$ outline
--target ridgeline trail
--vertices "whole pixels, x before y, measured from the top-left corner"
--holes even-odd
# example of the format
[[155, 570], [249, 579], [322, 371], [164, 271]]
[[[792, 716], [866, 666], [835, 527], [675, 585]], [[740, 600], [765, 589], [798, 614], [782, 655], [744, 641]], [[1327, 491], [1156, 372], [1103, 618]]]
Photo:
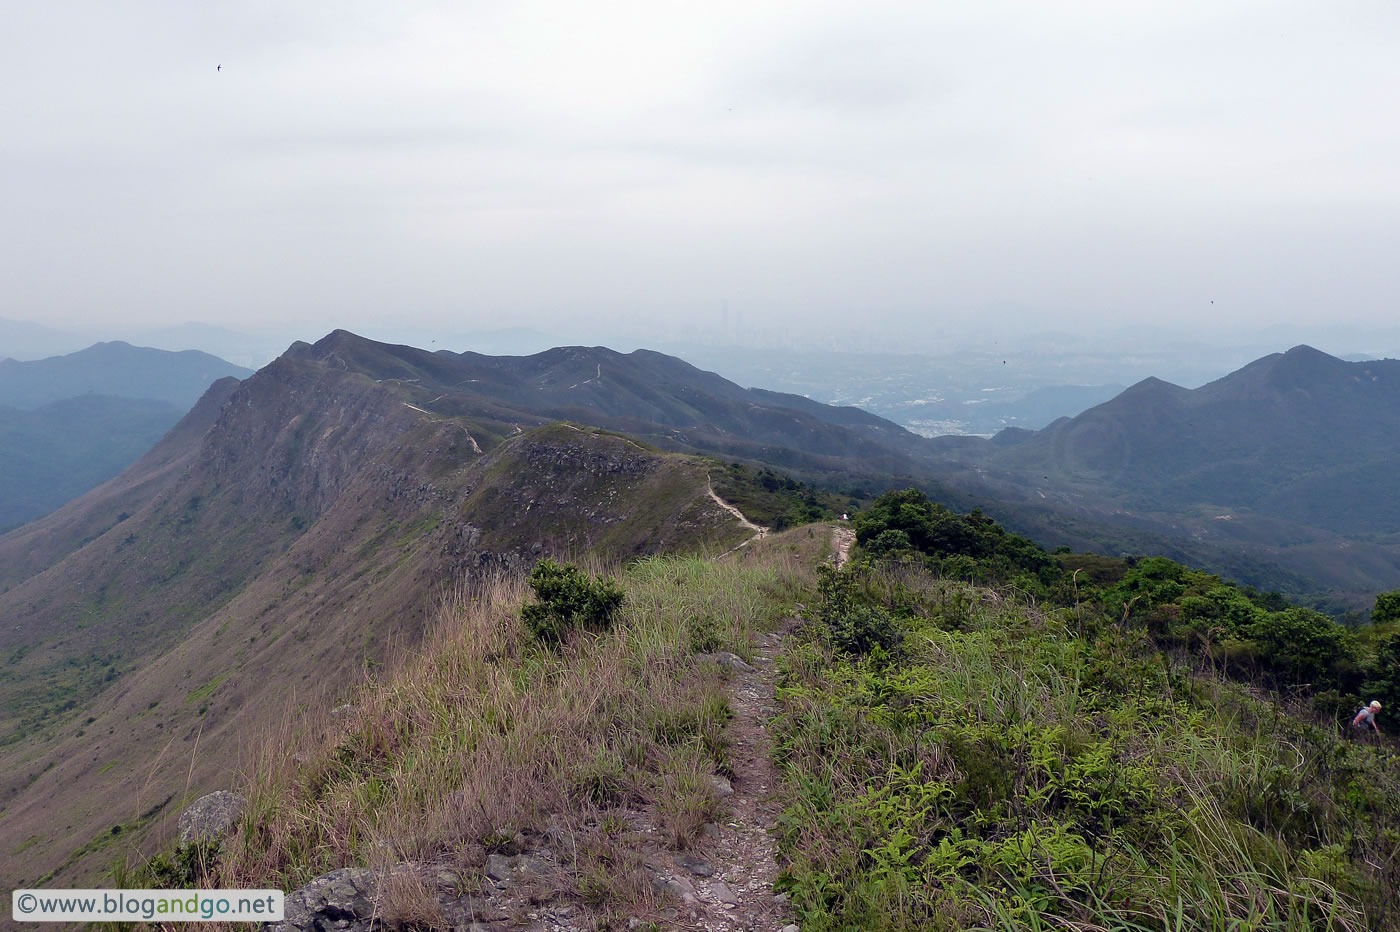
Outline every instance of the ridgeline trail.
[[745, 540], [720, 556], [724, 556], [766, 536], [770, 529], [758, 525], [748, 519], [738, 508], [722, 499], [715, 491], [711, 482], [707, 476], [707, 490], [709, 495], [719, 506], [739, 520], [742, 525], [754, 532], [753, 536]]
[[[729, 820], [711, 829], [712, 858], [677, 858], [677, 866], [689, 865], [707, 876], [684, 876], [685, 869], [668, 881], [668, 888], [682, 901], [681, 927], [706, 932], [797, 932], [785, 894], [775, 894], [772, 887], [779, 873], [773, 832], [782, 809], [778, 792], [780, 776], [773, 759], [772, 742], [767, 726], [776, 713], [776, 661], [782, 652], [784, 635], [778, 631], [760, 635], [754, 646], [752, 666], [730, 656], [725, 663], [734, 671], [730, 694], [733, 715], [727, 733], [732, 771]], [[848, 526], [832, 526], [830, 558], [838, 569], [846, 563], [856, 535]], [[764, 531], [715, 496], [727, 508], [761, 536]]]

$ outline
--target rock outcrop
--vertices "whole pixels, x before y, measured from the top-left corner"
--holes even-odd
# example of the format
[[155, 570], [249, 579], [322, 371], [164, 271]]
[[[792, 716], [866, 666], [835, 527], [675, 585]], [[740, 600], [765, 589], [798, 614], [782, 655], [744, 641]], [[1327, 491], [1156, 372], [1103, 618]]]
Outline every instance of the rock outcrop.
[[286, 898], [284, 920], [263, 927], [275, 932], [366, 932], [376, 926], [378, 883], [379, 876], [375, 871], [363, 868], [342, 868], [316, 878]]
[[197, 799], [178, 819], [178, 840], [180, 845], [202, 842], [220, 841], [231, 829], [241, 815], [248, 801], [243, 796], [227, 791], [218, 791]]

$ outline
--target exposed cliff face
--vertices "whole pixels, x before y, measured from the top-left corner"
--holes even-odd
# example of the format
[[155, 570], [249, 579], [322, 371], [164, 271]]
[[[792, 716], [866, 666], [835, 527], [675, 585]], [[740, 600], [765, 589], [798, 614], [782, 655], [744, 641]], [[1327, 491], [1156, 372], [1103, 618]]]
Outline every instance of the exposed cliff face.
[[312, 363], [281, 358], [245, 382], [230, 398], [227, 411], [210, 431], [194, 469], [205, 480], [234, 486], [311, 520], [323, 513], [365, 465], [382, 459], [422, 415], [394, 394], [362, 375]]
[[[137, 473], [118, 478], [107, 492], [72, 506], [44, 532], [67, 542], [49, 547], [56, 559], [0, 595], [1, 642], [12, 658], [0, 692], [0, 816], [0, 836], [31, 842], [20, 860], [0, 850], [0, 877], [17, 883], [59, 868], [58, 880], [91, 877], [102, 851], [69, 857], [122, 822], [126, 841], [162, 830], [189, 778], [191, 791], [222, 788], [239, 766], [240, 736], [267, 727], [305, 703], [325, 701], [421, 635], [437, 601], [467, 574], [590, 551], [620, 556], [704, 545], [729, 546], [747, 533], [708, 497], [704, 463], [652, 450], [623, 437], [562, 425], [534, 428], [432, 414], [399, 384], [351, 369], [333, 350], [311, 358], [293, 352], [229, 391], [202, 431], [191, 421]], [[119, 502], [133, 510], [118, 524], [93, 517]], [[71, 534], [99, 531], [80, 546]]]

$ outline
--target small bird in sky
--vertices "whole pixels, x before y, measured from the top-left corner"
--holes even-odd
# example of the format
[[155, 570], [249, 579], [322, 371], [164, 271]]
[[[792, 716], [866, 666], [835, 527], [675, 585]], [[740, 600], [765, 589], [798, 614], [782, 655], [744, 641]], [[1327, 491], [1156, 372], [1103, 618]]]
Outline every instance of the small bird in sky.
[[223, 67], [219, 63], [216, 67], [216, 71], [221, 72], [221, 68]]

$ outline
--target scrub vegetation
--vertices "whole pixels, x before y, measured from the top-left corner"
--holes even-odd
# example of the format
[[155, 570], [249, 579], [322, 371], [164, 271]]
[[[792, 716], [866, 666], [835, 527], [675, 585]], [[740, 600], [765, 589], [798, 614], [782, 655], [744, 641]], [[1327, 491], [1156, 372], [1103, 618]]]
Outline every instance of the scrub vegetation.
[[[1331, 709], [1376, 659], [1364, 639], [1309, 611], [1280, 605], [1164, 560], [1142, 561], [1109, 574], [1104, 589], [974, 516], [955, 516], [911, 492], [883, 497], [856, 525], [867, 557], [824, 579], [822, 603], [786, 656], [777, 736], [789, 800], [781, 840], [790, 862], [780, 885], [791, 892], [807, 929], [1380, 929], [1400, 926], [1400, 775], [1393, 747], [1351, 737]], [[852, 628], [879, 634], [852, 639]]]
[[[422, 864], [459, 871], [470, 892], [490, 854], [518, 854], [563, 831], [569, 851], [545, 882], [600, 929], [624, 928], [631, 916], [659, 922], [669, 895], [651, 882], [636, 814], [652, 813], [655, 839], [678, 851], [700, 843], [705, 825], [727, 815], [713, 778], [732, 774], [726, 731], [732, 700], [723, 667], [699, 656], [723, 649], [751, 659], [755, 637], [784, 625], [772, 749], [779, 770], [778, 885], [803, 930], [1025, 929], [1144, 930], [1400, 929], [1400, 761], [1392, 742], [1350, 732], [1352, 704], [1385, 685], [1399, 598], [1379, 599], [1373, 624], [1362, 631], [1170, 562], [1048, 553], [979, 514], [956, 515], [912, 491], [886, 494], [853, 522], [860, 549], [843, 570], [826, 565], [828, 528], [795, 528], [725, 558], [651, 557], [620, 566], [542, 564], [531, 577], [490, 575], [454, 593], [424, 645], [362, 688], [342, 714], [274, 736], [250, 777], [248, 811], [217, 852], [201, 852], [202, 886], [295, 888], [335, 867]], [[435, 927], [436, 893], [391, 884], [383, 918], [402, 928]], [[133, 886], [193, 862], [168, 854], [123, 874]]]

